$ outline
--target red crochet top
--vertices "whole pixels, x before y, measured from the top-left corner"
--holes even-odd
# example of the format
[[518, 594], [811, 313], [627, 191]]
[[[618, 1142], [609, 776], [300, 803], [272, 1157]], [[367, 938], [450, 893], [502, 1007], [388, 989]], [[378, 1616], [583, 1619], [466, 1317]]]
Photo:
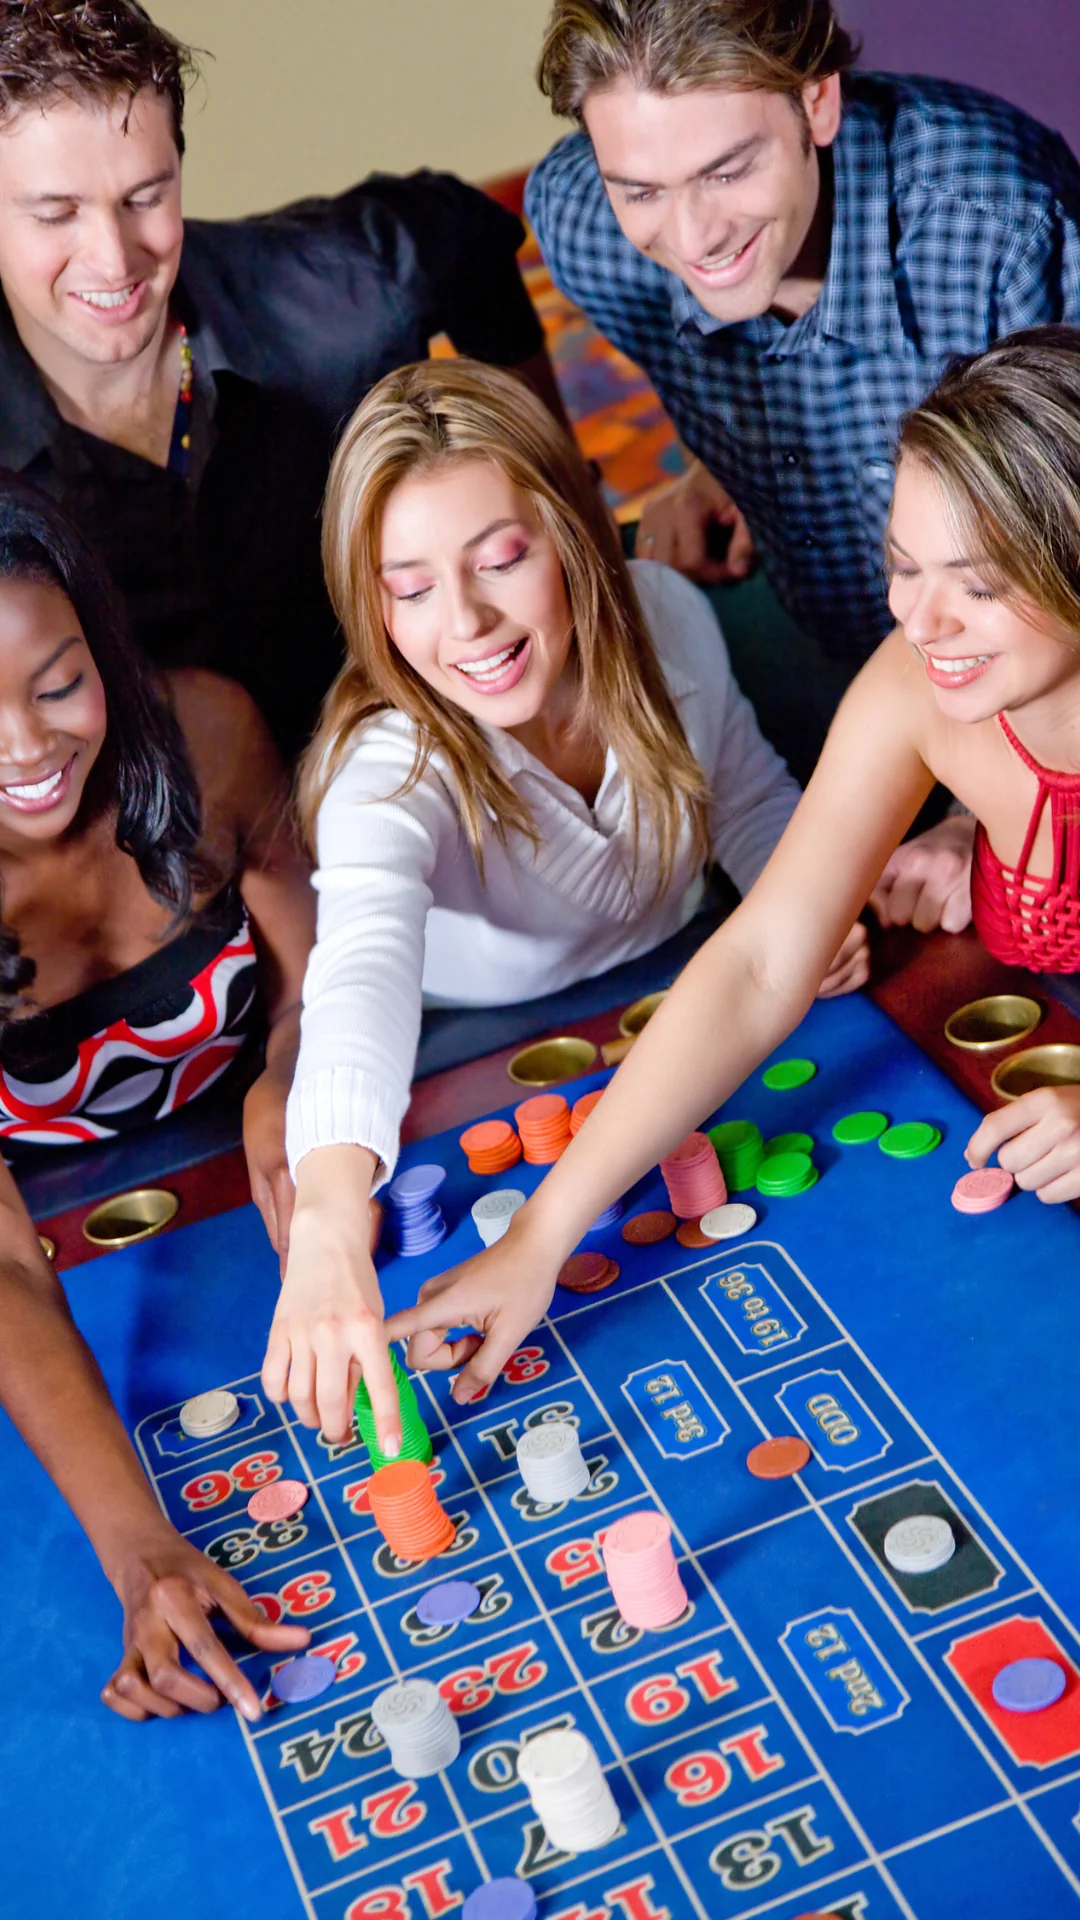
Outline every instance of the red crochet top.
[[[1062, 972], [1080, 971], [1080, 775], [1046, 769], [1036, 762], [1017, 738], [1003, 715], [997, 716], [1008, 743], [1037, 778], [1038, 791], [1017, 867], [1008, 869], [996, 855], [981, 824], [976, 829], [972, 870], [972, 907], [975, 926], [988, 952], [999, 961], [1037, 971]], [[1050, 804], [1053, 848], [1051, 876], [1042, 879], [1031, 876], [1027, 865], [1048, 800]]]

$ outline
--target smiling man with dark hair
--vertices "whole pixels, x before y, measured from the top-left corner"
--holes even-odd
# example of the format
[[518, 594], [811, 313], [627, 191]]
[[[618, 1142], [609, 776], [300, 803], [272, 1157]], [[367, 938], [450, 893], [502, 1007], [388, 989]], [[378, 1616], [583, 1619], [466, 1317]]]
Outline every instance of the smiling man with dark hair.
[[303, 745], [340, 658], [335, 626], [323, 588], [318, 545], [319, 504], [337, 431], [372, 383], [397, 365], [425, 355], [430, 337], [444, 331], [462, 352], [520, 370], [556, 406], [541, 334], [515, 264], [521, 224], [477, 190], [446, 174], [378, 175], [334, 199], [313, 200], [244, 221], [183, 221], [180, 205], [184, 87], [195, 67], [191, 55], [131, 0], [0, 0], [0, 465], [23, 474], [61, 501], [100, 547], [124, 595], [136, 636], [159, 665], [204, 664], [239, 679], [256, 698], [287, 751]]

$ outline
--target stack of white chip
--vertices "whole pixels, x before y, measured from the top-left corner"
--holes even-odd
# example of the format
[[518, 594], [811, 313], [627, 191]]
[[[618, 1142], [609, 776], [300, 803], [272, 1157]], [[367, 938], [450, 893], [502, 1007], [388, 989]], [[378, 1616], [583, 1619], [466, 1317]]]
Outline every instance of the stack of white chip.
[[481, 1238], [486, 1246], [491, 1246], [505, 1234], [515, 1212], [525, 1204], [525, 1193], [516, 1189], [498, 1189], [485, 1194], [471, 1207], [471, 1215]]
[[524, 1431], [516, 1446], [517, 1464], [530, 1498], [544, 1504], [555, 1504], [569, 1499], [584, 1491], [591, 1478], [590, 1470], [582, 1455], [578, 1430], [568, 1422], [542, 1422]]
[[621, 1817], [593, 1746], [578, 1730], [553, 1730], [542, 1733], [526, 1741], [518, 1752], [517, 1769], [551, 1845], [561, 1850], [578, 1853], [604, 1847], [620, 1829]]
[[947, 1519], [938, 1515], [913, 1515], [896, 1522], [885, 1534], [883, 1549], [887, 1561], [896, 1571], [912, 1576], [938, 1571], [953, 1557], [956, 1545], [955, 1537]]
[[393, 1769], [404, 1778], [417, 1779], [437, 1774], [457, 1760], [461, 1744], [459, 1728], [443, 1696], [431, 1681], [412, 1678], [387, 1687], [376, 1697], [371, 1709], [373, 1722], [387, 1744]]
[[183, 1432], [192, 1438], [201, 1439], [213, 1437], [230, 1429], [239, 1418], [240, 1406], [237, 1397], [227, 1389], [214, 1389], [196, 1396], [184, 1403], [180, 1411], [179, 1420]]

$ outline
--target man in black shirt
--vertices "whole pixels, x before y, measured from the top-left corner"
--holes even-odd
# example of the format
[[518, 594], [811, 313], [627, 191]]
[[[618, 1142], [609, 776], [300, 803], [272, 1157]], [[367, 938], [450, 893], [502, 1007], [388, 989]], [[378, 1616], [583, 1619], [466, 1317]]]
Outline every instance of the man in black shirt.
[[137, 638], [160, 665], [209, 665], [246, 685], [289, 754], [304, 745], [340, 655], [319, 561], [319, 510], [330, 454], [339, 429], [372, 383], [395, 366], [427, 355], [429, 338], [444, 331], [460, 352], [518, 369], [558, 408], [540, 331], [515, 264], [521, 224], [480, 192], [449, 175], [375, 176], [342, 195], [235, 222], [181, 220], [182, 109], [191, 56], [130, 0], [0, 0], [0, 462], [58, 497], [99, 546], [124, 594]]

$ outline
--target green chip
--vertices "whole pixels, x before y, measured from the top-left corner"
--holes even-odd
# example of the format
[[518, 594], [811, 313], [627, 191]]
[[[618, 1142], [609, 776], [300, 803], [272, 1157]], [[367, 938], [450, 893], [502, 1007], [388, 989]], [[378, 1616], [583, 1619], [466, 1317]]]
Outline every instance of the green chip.
[[776, 1135], [764, 1143], [764, 1153], [767, 1158], [788, 1153], [811, 1154], [814, 1144], [813, 1138], [807, 1134], [798, 1131]]
[[929, 1123], [914, 1121], [891, 1126], [878, 1139], [879, 1149], [890, 1157], [901, 1158], [917, 1158], [929, 1153], [940, 1144], [941, 1136], [939, 1130]]
[[860, 1111], [844, 1117], [836, 1123], [832, 1130], [834, 1140], [841, 1144], [864, 1144], [876, 1140], [886, 1132], [889, 1123], [886, 1115], [875, 1111]]
[[760, 1131], [755, 1122], [747, 1120], [730, 1120], [716, 1125], [709, 1130], [708, 1136], [718, 1154], [732, 1152], [738, 1149], [759, 1144], [761, 1139]]
[[777, 1194], [800, 1191], [814, 1170], [813, 1164], [806, 1152], [797, 1151], [776, 1154], [763, 1160], [757, 1175], [758, 1190], [765, 1194]]
[[766, 1069], [762, 1076], [764, 1084], [772, 1090], [791, 1090], [806, 1084], [815, 1076], [817, 1069], [815, 1063], [807, 1059], [793, 1058], [778, 1062]]
[[[433, 1454], [432, 1443], [421, 1414], [413, 1386], [391, 1346], [389, 1353], [393, 1374], [398, 1391], [401, 1420], [401, 1449], [396, 1459], [413, 1459], [429, 1462]], [[377, 1442], [375, 1422], [366, 1381], [361, 1379], [357, 1387], [354, 1408], [357, 1427], [371, 1457], [372, 1466], [377, 1469], [389, 1463]]]

